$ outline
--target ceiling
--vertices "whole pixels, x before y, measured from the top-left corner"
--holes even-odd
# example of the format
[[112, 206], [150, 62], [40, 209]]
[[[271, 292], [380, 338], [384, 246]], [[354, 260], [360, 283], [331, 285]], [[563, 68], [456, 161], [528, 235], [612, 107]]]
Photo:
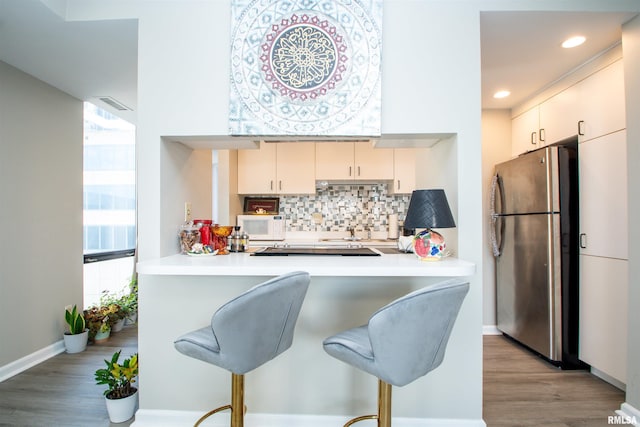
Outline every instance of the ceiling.
[[[137, 20], [66, 21], [46, 5], [53, 3], [36, 0], [0, 0], [0, 60], [5, 62], [79, 99], [92, 102], [115, 113], [126, 120], [136, 124], [137, 94]], [[620, 25], [634, 17], [635, 13], [516, 12], [483, 12], [481, 16], [482, 98], [482, 108], [510, 108], [517, 105], [590, 58], [618, 43], [621, 37]], [[584, 45], [568, 50], [559, 46], [566, 36], [581, 34], [588, 38]], [[511, 90], [512, 96], [497, 101], [491, 96], [499, 89]], [[126, 110], [116, 110], [110, 105], [104, 103], [103, 97], [107, 97], [125, 106]]]

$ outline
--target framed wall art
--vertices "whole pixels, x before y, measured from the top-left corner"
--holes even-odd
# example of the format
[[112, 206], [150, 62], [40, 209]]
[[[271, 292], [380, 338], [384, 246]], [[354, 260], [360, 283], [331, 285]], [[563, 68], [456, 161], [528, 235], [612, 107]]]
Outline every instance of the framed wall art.
[[232, 6], [231, 75], [229, 115], [230, 134], [238, 136], [257, 135], [355, 136], [379, 136], [381, 117], [381, 48], [382, 0], [234, 0]]

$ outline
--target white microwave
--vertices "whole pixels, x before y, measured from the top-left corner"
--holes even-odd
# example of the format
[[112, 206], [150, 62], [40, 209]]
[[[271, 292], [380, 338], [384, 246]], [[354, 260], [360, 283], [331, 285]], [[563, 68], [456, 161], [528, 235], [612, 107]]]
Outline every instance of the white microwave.
[[256, 215], [237, 215], [237, 225], [241, 227], [242, 230], [248, 234], [251, 241], [270, 240], [285, 240], [285, 221], [282, 215], [265, 215], [260, 214]]

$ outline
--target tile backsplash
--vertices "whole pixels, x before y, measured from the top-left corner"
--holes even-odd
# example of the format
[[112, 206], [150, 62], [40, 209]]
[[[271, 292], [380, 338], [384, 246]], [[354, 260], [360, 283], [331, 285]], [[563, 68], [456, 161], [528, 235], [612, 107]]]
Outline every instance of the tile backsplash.
[[[317, 188], [316, 195], [280, 196], [280, 213], [286, 218], [286, 231], [311, 231], [315, 232], [328, 231], [346, 231], [351, 227], [356, 227], [356, 230], [363, 230], [366, 225], [373, 231], [388, 231], [388, 214], [397, 213], [400, 223], [404, 219], [411, 195], [407, 194], [388, 194], [386, 184], [331, 184]], [[316, 223], [316, 218], [320, 218], [321, 214], [321, 223]]]

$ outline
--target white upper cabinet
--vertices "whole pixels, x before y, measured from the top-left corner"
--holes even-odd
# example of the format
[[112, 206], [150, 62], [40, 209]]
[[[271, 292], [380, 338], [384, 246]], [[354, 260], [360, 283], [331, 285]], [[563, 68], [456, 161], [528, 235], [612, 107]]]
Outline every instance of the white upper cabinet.
[[627, 194], [626, 131], [623, 130], [588, 141], [579, 144], [580, 214], [580, 254], [622, 259], [628, 259], [628, 219]]
[[579, 111], [580, 131], [580, 140], [585, 141], [626, 128], [625, 111], [624, 78], [623, 61], [618, 60], [579, 83], [580, 101], [576, 106]]
[[261, 142], [259, 150], [238, 150], [238, 194], [315, 194], [315, 142], [267, 143]]
[[270, 144], [261, 142], [259, 149], [238, 150], [238, 194], [275, 194], [277, 176], [276, 175], [276, 144]]
[[515, 157], [525, 152], [551, 144], [579, 134], [580, 141], [587, 141], [625, 128], [625, 106], [623, 65], [622, 60], [617, 60], [578, 83], [562, 91], [522, 114], [512, 119], [512, 156]]
[[578, 134], [578, 123], [580, 119], [579, 104], [579, 91], [576, 86], [572, 86], [559, 93], [541, 104], [539, 105], [540, 127], [539, 134], [540, 146], [546, 146]]
[[310, 194], [315, 193], [315, 142], [296, 142], [294, 143], [278, 143], [276, 160], [277, 168], [277, 188], [276, 193], [281, 194]]
[[393, 148], [375, 148], [368, 142], [317, 142], [316, 147], [316, 179], [321, 180], [392, 180], [394, 175]]
[[315, 147], [316, 153], [316, 179], [321, 180], [352, 180], [354, 175], [354, 148], [352, 142], [318, 142]]
[[514, 118], [512, 121], [512, 157], [516, 157], [521, 154], [535, 149], [539, 147], [539, 107], [535, 105], [535, 107]]
[[375, 148], [368, 142], [356, 142], [354, 144], [355, 174], [354, 179], [359, 180], [392, 180], [394, 177], [394, 149], [390, 148]]
[[393, 181], [389, 187], [389, 193], [394, 194], [411, 194], [416, 188], [416, 161], [417, 151], [412, 148], [396, 148], [393, 153], [394, 159], [394, 177]]

